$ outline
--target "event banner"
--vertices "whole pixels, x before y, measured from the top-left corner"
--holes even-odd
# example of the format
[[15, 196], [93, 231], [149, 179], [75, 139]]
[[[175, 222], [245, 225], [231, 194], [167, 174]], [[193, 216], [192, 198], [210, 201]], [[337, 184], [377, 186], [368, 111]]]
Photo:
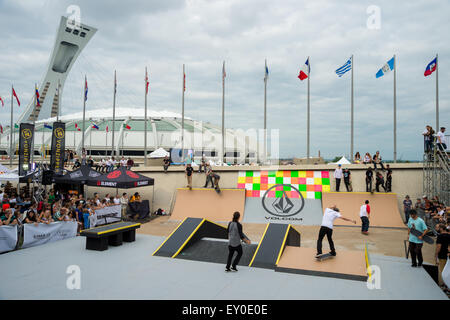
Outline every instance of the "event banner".
[[55, 174], [61, 173], [64, 168], [64, 162], [65, 140], [65, 123], [61, 122], [54, 122], [53, 125], [52, 137], [51, 154], [50, 166], [51, 170], [53, 170]]
[[100, 209], [96, 209], [95, 211], [95, 215], [93, 215], [91, 221], [90, 219], [91, 227], [102, 225], [109, 223], [117, 222], [121, 220], [121, 205], [113, 205], [115, 206], [110, 206]]
[[31, 247], [41, 245], [47, 243], [74, 237], [76, 237], [77, 233], [77, 221], [62, 221], [60, 222], [54, 222], [49, 224], [39, 223], [38, 225], [32, 224], [24, 224], [24, 239], [22, 247], [23, 248]]
[[0, 253], [11, 251], [15, 249], [17, 243], [18, 237], [18, 227], [19, 226], [16, 225], [12, 226], [0, 226]]
[[22, 123], [21, 122], [19, 132], [19, 176], [25, 176], [30, 169], [31, 163], [32, 146], [34, 134], [34, 124]]

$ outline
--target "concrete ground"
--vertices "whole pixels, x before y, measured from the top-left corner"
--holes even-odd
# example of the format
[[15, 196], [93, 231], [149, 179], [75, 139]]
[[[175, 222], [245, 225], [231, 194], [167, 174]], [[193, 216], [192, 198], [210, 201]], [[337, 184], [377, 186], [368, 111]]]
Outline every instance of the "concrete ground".
[[[71, 300], [84, 299], [155, 299], [176, 300], [180, 299], [262, 300], [270, 299], [279, 300], [310, 299], [362, 299], [369, 300], [378, 299], [447, 300], [446, 296], [422, 268], [412, 268], [404, 258], [388, 257], [372, 253], [372, 264], [380, 267], [380, 288], [370, 290], [365, 282], [277, 272], [267, 269], [240, 267], [238, 272], [226, 273], [222, 264], [193, 261], [152, 256], [152, 252], [164, 241], [164, 237], [147, 235], [140, 233], [136, 237], [136, 241], [117, 247], [112, 247], [102, 252], [85, 250], [85, 237], [77, 237], [0, 255], [0, 264], [3, 270], [11, 270], [3, 275], [0, 285], [0, 299], [40, 299], [44, 300], [65, 299]], [[67, 273], [69, 266], [77, 266], [79, 270], [80, 288], [70, 290], [67, 285], [73, 275]], [[165, 232], [163, 219], [159, 219], [159, 232]], [[144, 225], [141, 232], [155, 227]], [[248, 228], [249, 235], [256, 232]], [[166, 220], [166, 230], [170, 225]]]
[[[371, 228], [368, 236], [361, 234], [359, 227], [335, 227], [333, 234], [333, 239], [337, 250], [363, 250], [366, 242], [368, 245], [369, 253], [403, 258], [406, 262], [405, 253], [404, 240], [408, 239], [407, 233], [407, 229]], [[177, 227], [180, 222], [170, 220], [170, 216], [160, 216], [148, 223], [144, 224], [137, 231], [137, 233], [167, 237]], [[294, 228], [301, 233], [301, 246], [306, 247], [315, 247], [320, 226], [304, 226], [294, 225]], [[259, 242], [265, 230], [266, 224], [253, 224], [243, 223], [243, 229], [245, 234], [250, 238], [252, 242]], [[434, 255], [435, 245], [430, 245], [425, 243], [422, 249], [425, 263], [434, 264]], [[328, 244], [325, 237], [324, 242], [324, 250], [327, 250]], [[218, 223], [225, 227], [227, 223]]]

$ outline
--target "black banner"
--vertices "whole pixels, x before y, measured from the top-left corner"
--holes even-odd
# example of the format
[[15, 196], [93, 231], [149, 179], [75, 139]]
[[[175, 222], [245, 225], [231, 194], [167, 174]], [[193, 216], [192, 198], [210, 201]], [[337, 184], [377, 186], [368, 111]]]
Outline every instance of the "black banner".
[[53, 125], [52, 137], [51, 156], [50, 163], [51, 171], [52, 169], [56, 175], [62, 172], [64, 168], [64, 162], [65, 140], [65, 123], [61, 122], [54, 122]]
[[25, 176], [30, 169], [31, 164], [32, 146], [34, 135], [34, 124], [22, 123], [21, 122], [19, 132], [19, 176]]

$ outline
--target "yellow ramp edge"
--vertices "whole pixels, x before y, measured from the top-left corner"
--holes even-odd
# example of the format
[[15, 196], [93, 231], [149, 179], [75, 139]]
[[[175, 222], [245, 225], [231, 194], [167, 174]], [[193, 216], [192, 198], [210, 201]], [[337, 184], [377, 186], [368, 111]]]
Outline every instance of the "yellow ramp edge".
[[249, 267], [251, 267], [254, 260], [259, 250], [261, 244], [266, 234], [267, 230], [269, 226], [269, 223], [268, 223], [260, 240], [256, 250], [253, 256], [249, 265]]
[[186, 217], [170, 234], [157, 249], [153, 252], [152, 256], [154, 256], [157, 251], [159, 251], [159, 250], [165, 243], [176, 231], [185, 221], [188, 218]]
[[179, 249], [172, 257], [173, 258], [175, 258], [182, 250], [193, 236], [203, 224], [206, 220], [207, 219], [203, 219], [199, 224], [193, 231], [190, 235], [185, 241]]

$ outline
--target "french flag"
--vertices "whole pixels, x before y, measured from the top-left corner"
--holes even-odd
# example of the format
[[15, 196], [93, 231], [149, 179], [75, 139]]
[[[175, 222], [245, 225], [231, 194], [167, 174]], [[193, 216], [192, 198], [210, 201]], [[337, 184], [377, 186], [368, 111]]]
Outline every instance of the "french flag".
[[92, 128], [94, 128], [98, 130], [100, 128], [94, 123], [93, 122]]
[[424, 76], [428, 76], [430, 75], [436, 70], [437, 66], [437, 61], [435, 57], [427, 66], [425, 72], [424, 71]]
[[309, 58], [308, 58], [300, 71], [298, 77], [300, 80], [304, 80], [304, 79], [308, 78], [310, 71]]

